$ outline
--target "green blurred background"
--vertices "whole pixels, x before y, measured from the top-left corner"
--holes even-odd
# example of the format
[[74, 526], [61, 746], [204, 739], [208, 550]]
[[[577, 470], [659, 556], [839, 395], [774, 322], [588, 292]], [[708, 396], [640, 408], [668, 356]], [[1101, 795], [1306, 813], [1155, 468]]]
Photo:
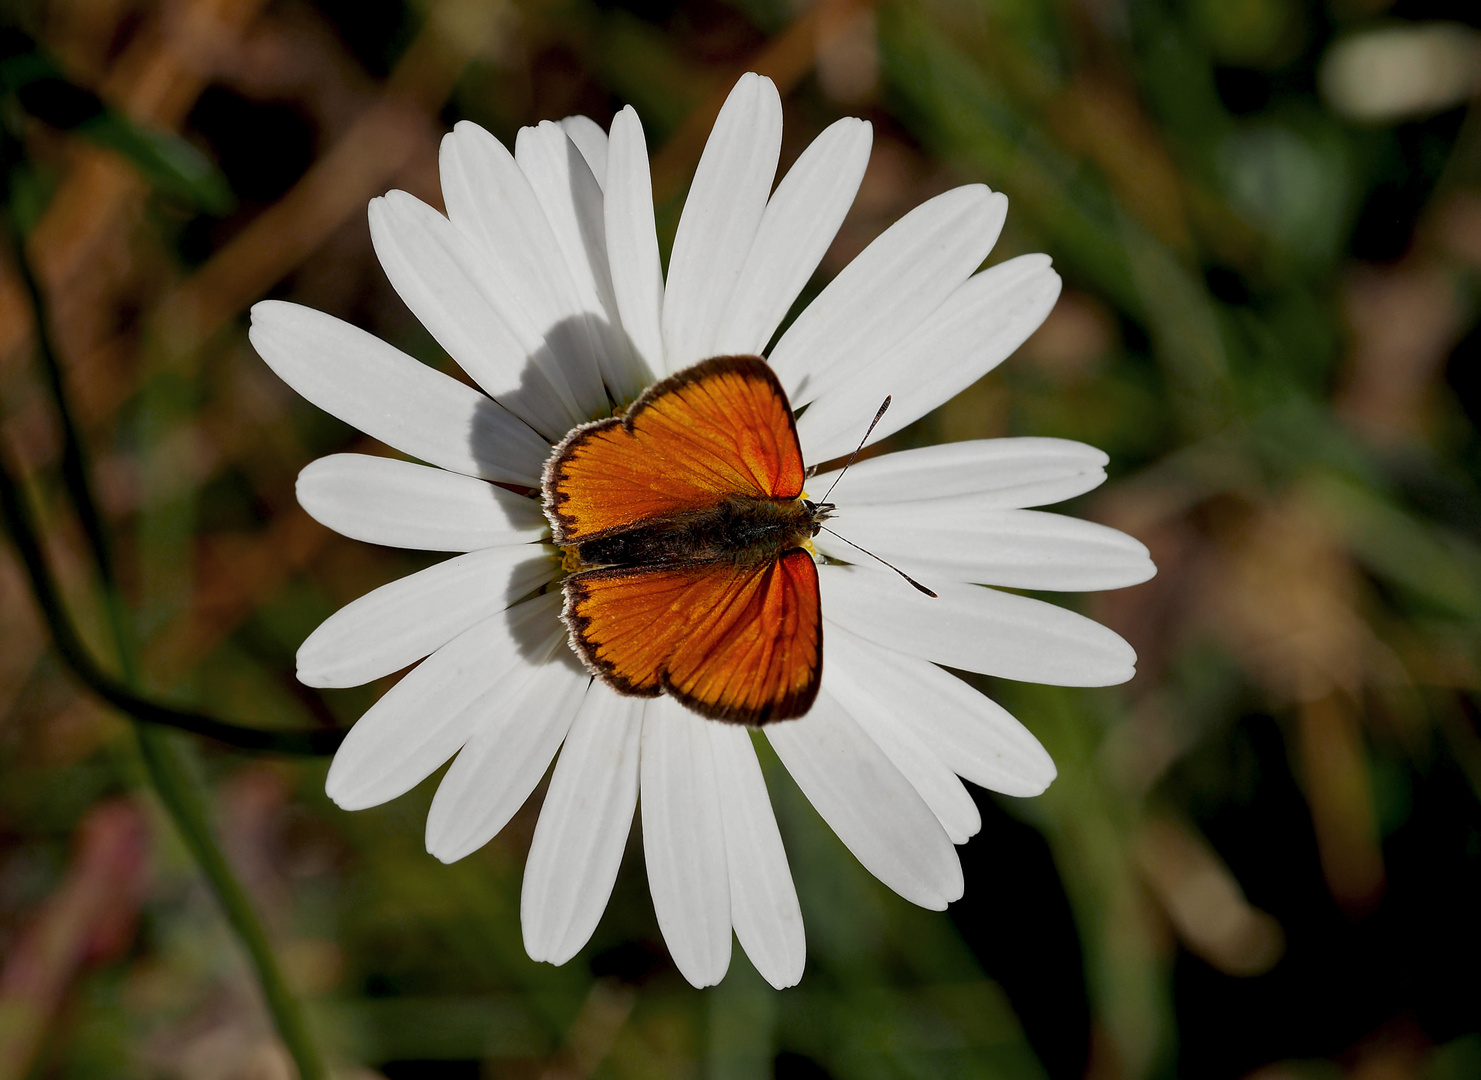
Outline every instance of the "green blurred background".
[[[967, 894], [944, 915], [914, 909], [868, 877], [772, 761], [767, 770], [807, 922], [809, 962], [800, 987], [774, 993], [737, 953], [721, 987], [694, 991], [669, 963], [651, 911], [636, 830], [608, 912], [589, 947], [560, 970], [526, 959], [517, 926], [520, 872], [540, 795], [492, 845], [451, 867], [423, 853], [422, 825], [434, 782], [380, 809], [348, 815], [325, 800], [323, 756], [252, 753], [179, 732], [143, 745], [174, 756], [255, 908], [322, 1053], [341, 1077], [1081, 1078], [1481, 1078], [1481, 327], [1481, 37], [1478, 5], [1454, 0], [8, 0], [0, 4], [0, 96], [7, 219], [26, 244], [0, 257], [0, 452], [36, 514], [65, 607], [101, 668], [120, 673], [115, 633], [139, 643], [128, 677], [149, 696], [261, 728], [343, 729], [386, 687], [316, 693], [293, 680], [295, 646], [337, 606], [427, 560], [336, 538], [296, 508], [293, 477], [314, 456], [367, 442], [287, 391], [246, 344], [245, 309], [270, 294], [338, 313], [437, 366], [450, 365], [385, 283], [368, 243], [366, 200], [395, 186], [437, 203], [436, 142], [456, 119], [476, 119], [507, 141], [533, 121], [636, 105], [648, 129], [665, 248], [712, 116], [738, 73], [758, 69], [778, 82], [786, 114], [783, 165], [840, 114], [872, 119], [876, 146], [856, 204], [808, 296], [905, 210], [954, 184], [981, 180], [1010, 196], [1009, 226], [993, 257], [1048, 250], [1067, 286], [1047, 324], [1000, 370], [890, 441], [893, 447], [1010, 434], [1068, 436], [1110, 452], [1112, 482], [1066, 509], [1127, 529], [1149, 545], [1161, 571], [1149, 585], [1075, 601], [1136, 645], [1141, 673], [1126, 687], [1086, 692], [974, 680], [1016, 713], [1055, 755], [1060, 777], [1042, 798], [1015, 801], [976, 791], [985, 825], [962, 851]], [[28, 572], [9, 545], [0, 550], [0, 1077], [280, 1078], [294, 1075], [241, 942], [150, 784], [130, 722], [86, 691], [53, 645]], [[110, 631], [108, 590], [88, 551], [106, 534], [125, 608]], [[22, 265], [38, 280], [57, 362], [45, 364]], [[59, 372], [85, 459], [71, 451], [51, 372]], [[81, 477], [97, 492], [98, 520], [77, 511]]]

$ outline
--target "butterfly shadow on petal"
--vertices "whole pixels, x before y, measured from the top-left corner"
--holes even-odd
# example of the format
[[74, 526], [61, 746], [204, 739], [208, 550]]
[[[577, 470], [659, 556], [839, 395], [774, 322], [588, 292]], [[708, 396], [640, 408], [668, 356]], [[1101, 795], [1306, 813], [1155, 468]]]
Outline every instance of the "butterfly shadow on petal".
[[494, 463], [508, 452], [510, 423], [522, 426], [553, 447], [577, 424], [611, 415], [636, 397], [640, 391], [655, 379], [624, 329], [598, 314], [585, 313], [560, 320], [545, 331], [540, 345], [526, 357], [517, 385], [492, 396], [474, 414], [468, 436], [474, 458]]
[[[542, 344], [526, 361], [518, 387], [500, 394], [498, 400], [488, 397], [475, 413], [468, 435], [470, 448], [477, 459], [496, 463], [509, 445], [510, 424], [535, 427], [519, 417], [521, 406], [544, 398], [548, 401], [555, 372], [572, 363], [564, 358], [580, 356], [593, 340], [611, 349], [631, 348], [625, 333], [599, 317], [586, 315], [564, 319], [546, 332]], [[511, 634], [522, 656], [536, 663], [555, 662], [569, 663], [584, 671], [577, 657], [563, 644], [551, 655], [547, 646], [557, 629], [564, 636], [564, 627], [559, 621], [560, 582], [552, 580], [541, 589], [528, 583], [541, 577], [539, 570], [549, 567], [553, 554], [547, 543], [531, 543], [529, 557], [511, 568], [505, 599], [510, 604], [505, 613]], [[523, 601], [534, 600], [540, 592], [553, 595], [542, 617], [529, 618]], [[567, 432], [563, 430], [537, 430], [535, 435], [552, 444], [561, 440]], [[529, 495], [538, 507], [539, 490], [500, 483], [502, 488]], [[605, 408], [600, 415], [615, 407], [615, 395], [609, 388]]]
[[[563, 664], [575, 673], [585, 675], [586, 669], [566, 643], [566, 630], [559, 618], [561, 594], [559, 583], [552, 581], [542, 587], [531, 588], [527, 583], [551, 563], [548, 549], [543, 545], [531, 545], [531, 557], [512, 568], [505, 596], [510, 605], [502, 614], [520, 656], [536, 667], [552, 664]], [[550, 649], [552, 634], [561, 638], [554, 649]]]
[[[562, 319], [544, 331], [542, 344], [527, 358], [517, 387], [498, 395], [498, 400], [553, 444], [565, 435], [570, 423], [555, 431], [550, 423], [541, 426], [530, 422], [531, 416], [551, 416], [551, 400], [564, 397], [563, 382], [579, 409], [593, 410], [600, 402], [585, 400], [577, 385], [592, 386], [590, 369], [571, 379], [566, 375], [596, 358], [598, 379], [605, 385], [609, 404], [622, 406], [658, 376], [648, 370], [626, 331], [612, 320], [597, 313], [584, 313]], [[608, 312], [617, 310], [611, 280], [605, 272], [608, 262], [600, 185], [575, 144], [567, 141], [572, 200], [577, 209], [576, 224], [585, 257], [598, 271], [596, 285], [601, 303]], [[476, 418], [472, 437], [476, 454], [482, 446], [496, 446], [495, 424]], [[578, 418], [583, 421], [597, 418], [588, 414]]]
[[[543, 544], [531, 544], [529, 557], [511, 568], [505, 590], [506, 609], [502, 613], [520, 656], [537, 664], [546, 658], [551, 635], [558, 631], [564, 638], [565, 630], [559, 619], [561, 589], [558, 581], [532, 586], [529, 582], [538, 580], [551, 565], [552, 558], [549, 547]], [[571, 652], [563, 644], [556, 650], [557, 654]], [[531, 607], [533, 601], [540, 606]]]

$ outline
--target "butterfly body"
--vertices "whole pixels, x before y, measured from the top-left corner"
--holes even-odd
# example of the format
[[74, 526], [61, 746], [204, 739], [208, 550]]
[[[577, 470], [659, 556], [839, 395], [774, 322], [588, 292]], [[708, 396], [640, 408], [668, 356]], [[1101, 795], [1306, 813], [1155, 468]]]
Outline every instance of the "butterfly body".
[[817, 570], [806, 545], [834, 508], [801, 498], [804, 471], [790, 406], [771, 369], [758, 356], [716, 357], [670, 376], [646, 390], [621, 416], [582, 425], [557, 446], [545, 469], [543, 495], [555, 542], [567, 551], [564, 616], [573, 649], [594, 674], [620, 693], [643, 697], [668, 693], [701, 716], [754, 725], [801, 716], [812, 706], [821, 680], [822, 632]]
[[643, 524], [574, 545], [581, 568], [651, 566], [720, 561], [746, 566], [773, 562], [789, 550], [803, 548], [829, 514], [827, 509], [801, 499], [770, 499], [732, 494], [719, 504]]

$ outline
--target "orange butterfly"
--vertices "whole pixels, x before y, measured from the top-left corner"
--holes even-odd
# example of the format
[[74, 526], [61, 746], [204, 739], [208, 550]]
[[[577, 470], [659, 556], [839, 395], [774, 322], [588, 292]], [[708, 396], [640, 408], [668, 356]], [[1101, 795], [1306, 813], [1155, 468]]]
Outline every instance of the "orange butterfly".
[[765, 361], [752, 355], [708, 359], [652, 385], [620, 416], [575, 428], [555, 449], [543, 476], [544, 506], [558, 544], [564, 546], [578, 568], [564, 579], [564, 618], [573, 648], [591, 671], [619, 693], [648, 697], [667, 692], [698, 714], [754, 726], [804, 715], [817, 697], [822, 665], [822, 627], [817, 569], [806, 546], [834, 507], [800, 498], [806, 474], [792, 412], [783, 389]]

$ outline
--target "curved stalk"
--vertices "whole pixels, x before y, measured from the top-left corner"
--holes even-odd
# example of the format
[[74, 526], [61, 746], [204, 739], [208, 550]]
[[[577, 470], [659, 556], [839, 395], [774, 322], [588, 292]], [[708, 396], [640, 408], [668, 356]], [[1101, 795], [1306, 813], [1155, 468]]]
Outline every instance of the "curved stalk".
[[64, 441], [63, 478], [82, 525], [103, 586], [108, 618], [124, 674], [122, 683], [106, 674], [93, 659], [68, 616], [48, 567], [37, 529], [21, 486], [0, 461], [0, 506], [58, 650], [71, 669], [98, 695], [142, 723], [135, 725], [141, 755], [158, 796], [220, 902], [229, 924], [249, 956], [276, 1028], [296, 1066], [301, 1080], [323, 1080], [328, 1075], [309, 1031], [301, 1005], [288, 988], [255, 909], [222, 852], [211, 828], [206, 802], [179, 749], [157, 725], [173, 726], [259, 749], [299, 748], [320, 752], [316, 742], [338, 741], [338, 732], [273, 733], [229, 724], [204, 715], [153, 702], [137, 695], [136, 641], [117, 584], [106, 530], [92, 492], [81, 442], [70, 408], [63, 375], [52, 346], [43, 298], [25, 257], [23, 239], [11, 229], [17, 263], [32, 303], [39, 350], [62, 426]]

